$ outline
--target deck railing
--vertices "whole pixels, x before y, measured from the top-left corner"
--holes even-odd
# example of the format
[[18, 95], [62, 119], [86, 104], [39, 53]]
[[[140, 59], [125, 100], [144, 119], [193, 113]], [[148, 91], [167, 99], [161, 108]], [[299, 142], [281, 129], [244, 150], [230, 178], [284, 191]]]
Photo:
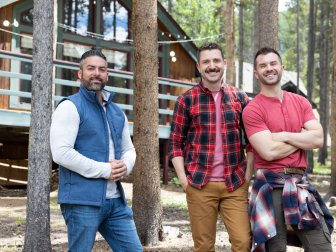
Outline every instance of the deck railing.
[[[9, 71], [0, 70], [0, 95], [9, 96], [9, 103], [8, 107], [0, 107], [0, 114], [4, 116], [1, 118], [6, 118], [5, 113], [14, 114], [9, 118], [17, 122], [18, 126], [27, 126], [28, 122], [22, 121], [22, 115], [29, 119], [30, 108], [29, 98], [31, 98], [31, 91], [23, 91], [20, 87], [20, 83], [32, 80], [31, 74], [23, 73], [22, 67], [22, 63], [32, 63], [32, 56], [27, 54], [15, 53], [15, 52], [0, 50], [0, 61], [4, 62], [7, 60], [6, 64]], [[160, 120], [159, 131], [159, 137], [165, 139], [169, 138], [169, 127], [173, 110], [173, 105], [179, 94], [177, 90], [187, 89], [194, 85], [194, 83], [159, 77], [158, 80], [159, 95], [158, 93], [159, 105], [159, 115]], [[130, 121], [130, 130], [132, 135], [133, 129], [133, 88], [133, 73], [131, 72], [108, 69], [109, 74], [109, 78], [116, 78], [122, 82], [128, 83], [128, 87], [106, 86], [107, 90], [112, 91], [127, 98], [117, 104], [124, 110]], [[54, 81], [52, 98], [54, 105], [64, 97], [60, 94], [60, 90], [65, 87], [70, 88], [78, 88], [80, 84], [77, 80], [69, 80], [60, 78], [63, 69], [67, 69], [76, 72], [79, 68], [79, 64], [73, 62], [58, 60], [54, 60], [54, 64], [56, 75]], [[4, 120], [0, 119], [0, 125], [6, 123]], [[10, 122], [14, 126], [15, 122]], [[7, 80], [7, 85], [5, 84]]]

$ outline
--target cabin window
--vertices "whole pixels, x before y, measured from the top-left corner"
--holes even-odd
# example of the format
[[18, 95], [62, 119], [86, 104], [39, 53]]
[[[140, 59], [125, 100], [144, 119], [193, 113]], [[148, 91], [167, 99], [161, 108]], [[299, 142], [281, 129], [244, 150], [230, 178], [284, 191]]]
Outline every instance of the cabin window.
[[[130, 53], [126, 52], [103, 48], [102, 51], [105, 56], [106, 56], [108, 64], [108, 68], [118, 70], [124, 71], [128, 70], [128, 62], [129, 54]], [[74, 44], [69, 42], [64, 43], [63, 56], [63, 60], [73, 62], [79, 63], [80, 58], [82, 54], [86, 51], [91, 49], [91, 46], [89, 45]], [[119, 77], [110, 76], [108, 80], [107, 86], [123, 88], [129, 88], [129, 81]], [[77, 72], [79, 70], [74, 70], [70, 69], [62, 68], [62, 79], [69, 80], [78, 81]], [[67, 96], [72, 94], [76, 92], [78, 88], [76, 87], [62, 85], [61, 91], [60, 92], [62, 96]], [[124, 104], [129, 101], [129, 95], [120, 93], [122, 94], [117, 94], [115, 101], [119, 103]]]
[[28, 24], [28, 25], [32, 25], [33, 23], [33, 8], [31, 8], [21, 13], [21, 23]]
[[[102, 49], [103, 54], [106, 56], [108, 63], [108, 68], [117, 70], [126, 71], [128, 70], [128, 54], [129, 53], [120, 51], [108, 49]], [[121, 78], [114, 76], [109, 76], [109, 80], [108, 81], [107, 86], [121, 88], [127, 89], [130, 87], [129, 80], [127, 79]], [[115, 98], [114, 101], [121, 104], [126, 104], [129, 102], [130, 96], [126, 94], [121, 93], [117, 93]]]
[[[32, 39], [26, 37], [22, 37], [21, 42], [21, 53], [26, 54], [32, 55]], [[19, 90], [25, 92], [31, 92], [32, 82], [31, 80], [20, 79], [19, 86]], [[32, 63], [30, 62], [20, 61], [20, 63], [21, 73], [31, 75], [32, 73]], [[31, 98], [23, 97], [19, 97], [19, 102], [22, 103], [31, 103]]]
[[96, 1], [88, 0], [65, 0], [64, 5], [64, 24], [67, 26], [66, 31], [75, 33], [79, 35], [85, 35], [89, 32], [95, 32], [94, 27], [95, 23], [94, 16], [95, 11]]
[[[81, 55], [86, 51], [90, 50], [91, 46], [87, 45], [75, 44], [69, 42], [65, 42], [63, 45], [63, 60], [71, 62], [74, 62], [79, 63]], [[61, 68], [61, 79], [68, 80], [77, 81], [78, 79], [77, 72], [78, 70], [69, 69], [65, 68]], [[78, 87], [68, 86], [64, 85], [60, 85], [60, 95], [63, 96], [68, 96], [73, 94], [77, 92], [78, 91]]]
[[120, 41], [128, 38], [129, 34], [128, 33], [128, 13], [127, 9], [120, 4], [117, 0], [102, 0], [102, 6], [103, 34], [105, 40], [115, 40]]

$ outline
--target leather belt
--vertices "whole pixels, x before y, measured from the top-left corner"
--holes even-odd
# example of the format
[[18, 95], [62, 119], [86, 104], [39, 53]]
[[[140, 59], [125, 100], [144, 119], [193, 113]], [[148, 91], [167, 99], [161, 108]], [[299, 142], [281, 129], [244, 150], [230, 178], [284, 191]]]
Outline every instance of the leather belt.
[[284, 169], [284, 173], [287, 174], [297, 174], [304, 175], [305, 171], [304, 170], [300, 168], [290, 167], [285, 167]]

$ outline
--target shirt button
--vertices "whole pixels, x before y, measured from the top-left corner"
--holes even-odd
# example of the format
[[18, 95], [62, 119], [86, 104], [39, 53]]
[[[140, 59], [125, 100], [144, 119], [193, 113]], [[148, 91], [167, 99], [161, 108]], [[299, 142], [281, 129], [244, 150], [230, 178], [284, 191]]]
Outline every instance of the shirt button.
[[266, 236], [271, 237], [271, 235], [269, 234]]
[[259, 244], [256, 243], [253, 245], [257, 246]]

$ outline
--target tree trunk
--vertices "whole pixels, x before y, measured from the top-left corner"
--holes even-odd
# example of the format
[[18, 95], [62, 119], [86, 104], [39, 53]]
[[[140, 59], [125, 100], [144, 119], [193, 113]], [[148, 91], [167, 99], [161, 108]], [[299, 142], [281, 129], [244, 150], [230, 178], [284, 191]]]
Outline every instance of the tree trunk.
[[135, 221], [140, 239], [145, 246], [155, 245], [161, 239], [162, 231], [162, 209], [160, 203], [160, 177], [158, 123], [158, 55], [157, 32], [157, 5], [156, 0], [133, 0], [132, 26], [134, 37], [134, 107], [134, 129], [133, 134], [134, 144], [137, 151], [137, 157], [136, 166], [134, 170], [133, 195], [133, 208]]
[[53, 44], [54, 0], [34, 0], [33, 21], [33, 51], [32, 74], [31, 120], [30, 127], [28, 160], [28, 183], [27, 206], [27, 223], [25, 237], [24, 247], [23, 251], [29, 252], [44, 251], [51, 251], [50, 228], [50, 180], [51, 158], [49, 143], [49, 129], [51, 121], [52, 80], [53, 66]]
[[[314, 2], [314, 0], [310, 0], [309, 11], [309, 17], [308, 24], [309, 22], [308, 42], [308, 46], [307, 67], [307, 97], [309, 101], [313, 101], [313, 97], [314, 75], [314, 64], [315, 56], [314, 58], [315, 50], [316, 26], [316, 10]], [[309, 173], [313, 173], [314, 165], [314, 152], [312, 151], [307, 151], [307, 172]]]
[[238, 87], [242, 89], [243, 85], [243, 70], [244, 54], [243, 56], [244, 48], [244, 12], [243, 14], [244, 6], [244, 2], [245, 1], [241, 0], [239, 6], [239, 45], [238, 52], [239, 58], [238, 77]]
[[[327, 194], [325, 199], [327, 200], [330, 196], [336, 196], [336, 108], [335, 106], [331, 106], [330, 126], [331, 130], [331, 175], [329, 192]], [[336, 0], [333, 0], [333, 23], [332, 21], [333, 27], [333, 56], [332, 63], [333, 67], [332, 78], [332, 97], [336, 97]]]
[[315, 59], [314, 55], [315, 51], [316, 28], [316, 10], [314, 2], [314, 0], [310, 0], [309, 11], [309, 19], [308, 24], [309, 22], [308, 41], [308, 46], [307, 67], [307, 97], [309, 101], [312, 101], [313, 97], [314, 76], [314, 72], [315, 68], [314, 67]]
[[[226, 16], [226, 1], [220, 1], [218, 4], [218, 10], [216, 14], [219, 16], [219, 21], [221, 25], [219, 27], [219, 33], [221, 34], [225, 34], [226, 32], [226, 21], [227, 23]], [[227, 51], [225, 39], [225, 36], [222, 36], [218, 38], [217, 42], [222, 46], [225, 57], [227, 57]], [[226, 82], [226, 77], [224, 76], [225, 77], [224, 79]], [[225, 74], [226, 76], [226, 73]]]
[[328, 43], [329, 45], [328, 29], [329, 9], [330, 9], [328, 0], [321, 3], [321, 14], [320, 21], [321, 19], [320, 32], [320, 97], [324, 99], [320, 99], [320, 119], [322, 126], [324, 130], [324, 143], [323, 147], [319, 151], [319, 155], [318, 162], [325, 165], [328, 154], [327, 151], [327, 139], [329, 128], [329, 103], [329, 68], [329, 48]]
[[227, 19], [226, 26], [226, 45], [227, 57], [226, 55], [227, 62], [226, 79], [226, 83], [230, 84], [231, 85], [235, 85], [235, 51], [234, 30], [234, 1], [232, 0], [227, 0], [226, 5], [226, 21]]
[[172, 0], [168, 0], [168, 11], [171, 15], [172, 12], [172, 9], [173, 5]]
[[[259, 21], [258, 23], [259, 17], [259, 0], [254, 0], [254, 17], [253, 36], [253, 43], [252, 41], [253, 55], [252, 62], [254, 61], [254, 57], [256, 53], [259, 49], [260, 48], [259, 37]], [[257, 80], [253, 74], [253, 93], [256, 94], [260, 92], [260, 86]]]
[[299, 0], [296, 0], [297, 4], [296, 9], [296, 34], [297, 38], [296, 49], [296, 55], [297, 53], [296, 62], [297, 78], [296, 82], [297, 90], [296, 88], [297, 92], [295, 93], [299, 94], [300, 92], [300, 64], [301, 66], [300, 61], [300, 24], [299, 20], [300, 12], [300, 7]]
[[259, 33], [258, 31], [259, 37], [259, 48], [267, 46], [273, 48], [277, 50], [278, 48], [278, 0], [268, 1], [270, 0], [259, 0], [258, 7], [258, 23]]

